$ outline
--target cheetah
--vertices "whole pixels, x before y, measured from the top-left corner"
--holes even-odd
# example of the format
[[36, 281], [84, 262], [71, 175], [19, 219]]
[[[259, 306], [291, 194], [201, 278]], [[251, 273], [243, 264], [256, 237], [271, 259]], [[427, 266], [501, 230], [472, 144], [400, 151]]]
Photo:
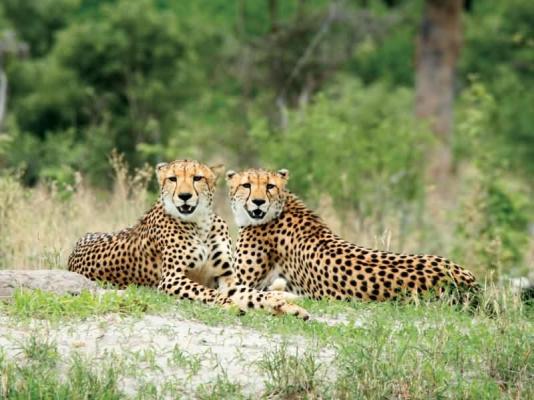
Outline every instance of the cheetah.
[[275, 292], [261, 292], [243, 285], [236, 285], [232, 264], [231, 243], [227, 223], [213, 212], [213, 201], [218, 169], [192, 160], [177, 160], [172, 162], [157, 164], [156, 174], [160, 189], [160, 197], [153, 207], [134, 226], [115, 233], [90, 233], [78, 241], [68, 260], [68, 269], [94, 280], [111, 283], [120, 288], [132, 284], [154, 287], [178, 298], [196, 300], [206, 303], [228, 306], [235, 305], [243, 311], [252, 308], [265, 309], [275, 314], [293, 314], [306, 319], [308, 315], [306, 311], [291, 302], [296, 296], [289, 293]]
[[364, 248], [346, 241], [338, 236], [312, 211], [295, 195], [285, 188], [290, 174], [284, 168], [276, 172], [260, 169], [249, 169], [241, 172], [228, 171], [226, 175], [231, 205], [235, 220], [240, 229], [234, 257], [234, 268], [238, 282], [257, 288], [263, 288], [276, 279], [283, 279], [286, 283], [278, 285], [284, 290], [316, 299], [327, 298], [346, 300], [354, 298], [373, 301], [391, 300], [407, 294], [412, 295], [434, 290], [440, 293], [448, 286], [477, 289], [473, 274], [444, 258], [432, 255], [401, 254]]

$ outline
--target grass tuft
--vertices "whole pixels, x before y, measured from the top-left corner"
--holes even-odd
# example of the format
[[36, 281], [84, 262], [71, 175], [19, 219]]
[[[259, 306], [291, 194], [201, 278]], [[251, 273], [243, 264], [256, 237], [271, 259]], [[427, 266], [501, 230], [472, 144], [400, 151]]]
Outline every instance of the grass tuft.
[[57, 362], [59, 357], [57, 349], [55, 345], [32, 336], [21, 347], [25, 359], [16, 361], [9, 360], [4, 353], [0, 351], [0, 398], [15, 400], [40, 399], [107, 399], [112, 400], [124, 398], [118, 388], [118, 374], [116, 369], [105, 361], [100, 362], [92, 367], [88, 361], [75, 353], [68, 363], [66, 375]]
[[224, 373], [218, 375], [215, 381], [211, 383], [203, 384], [199, 385], [196, 391], [196, 398], [200, 400], [220, 400], [224, 399], [233, 400], [245, 399], [245, 397], [242, 393], [240, 384], [231, 382], [227, 375]]
[[179, 345], [175, 345], [172, 350], [168, 362], [169, 366], [174, 367], [178, 367], [187, 370], [189, 377], [195, 376], [200, 371], [201, 365], [201, 360], [199, 356], [191, 355], [184, 351], [180, 349]]
[[320, 392], [324, 389], [326, 383], [323, 376], [325, 368], [317, 359], [316, 351], [307, 350], [303, 354], [299, 354], [298, 349], [295, 354], [290, 354], [285, 343], [271, 352], [264, 355], [263, 359], [259, 361], [258, 366], [265, 376], [266, 395], [282, 398], [296, 399], [305, 398], [321, 398]]
[[131, 286], [122, 292], [111, 290], [96, 294], [83, 290], [78, 296], [68, 295], [60, 295], [39, 290], [17, 290], [11, 300], [0, 303], [0, 309], [11, 316], [25, 319], [32, 318], [56, 320], [62, 318], [85, 318], [90, 316], [111, 313], [116, 313], [130, 315], [140, 315], [146, 312], [155, 313], [170, 310], [175, 303], [174, 299], [164, 294], [148, 288]]

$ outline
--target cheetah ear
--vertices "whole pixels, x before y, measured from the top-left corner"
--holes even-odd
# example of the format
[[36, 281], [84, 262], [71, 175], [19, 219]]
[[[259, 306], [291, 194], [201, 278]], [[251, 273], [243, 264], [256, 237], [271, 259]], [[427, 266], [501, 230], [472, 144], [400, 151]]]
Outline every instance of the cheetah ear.
[[229, 180], [233, 178], [236, 174], [237, 173], [233, 170], [228, 170], [226, 173], [226, 179]]
[[217, 177], [218, 177], [223, 173], [224, 169], [224, 164], [219, 164], [217, 165], [211, 166], [209, 167], [215, 175]]
[[162, 185], [162, 179], [160, 175], [162, 168], [168, 165], [168, 163], [158, 163], [156, 166], [156, 174], [158, 181], [159, 184]]
[[280, 169], [277, 171], [277, 175], [278, 175], [284, 179], [284, 180], [288, 180], [289, 176], [289, 171], [286, 169]]

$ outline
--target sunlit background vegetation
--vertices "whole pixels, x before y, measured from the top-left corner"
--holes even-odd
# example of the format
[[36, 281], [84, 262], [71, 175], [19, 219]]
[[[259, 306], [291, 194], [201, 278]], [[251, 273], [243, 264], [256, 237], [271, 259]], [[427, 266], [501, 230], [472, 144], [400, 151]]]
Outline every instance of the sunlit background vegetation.
[[[417, 43], [425, 24], [425, 1], [337, 0], [206, 0], [184, 1], [158, 0], [3, 0], [0, 4], [0, 65], [7, 101], [0, 122], [0, 268], [63, 268], [72, 245], [84, 232], [118, 229], [134, 222], [155, 198], [156, 187], [145, 165], [178, 158], [194, 158], [210, 163], [224, 162], [231, 169], [254, 166], [290, 169], [290, 188], [308, 202], [343, 236], [360, 244], [411, 252], [435, 252], [455, 259], [485, 279], [533, 274], [534, 164], [534, 9], [531, 0], [465, 1], [461, 11], [461, 37], [454, 69], [454, 124], [444, 142], [427, 119], [416, 117]], [[439, 178], [431, 173], [441, 149], [451, 153], [450, 161]], [[230, 219], [222, 194], [217, 208]]]

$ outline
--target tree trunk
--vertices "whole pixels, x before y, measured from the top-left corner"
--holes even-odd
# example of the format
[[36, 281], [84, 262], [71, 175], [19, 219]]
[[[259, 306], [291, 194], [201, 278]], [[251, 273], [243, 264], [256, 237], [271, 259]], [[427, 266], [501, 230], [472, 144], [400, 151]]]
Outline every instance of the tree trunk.
[[444, 182], [450, 174], [452, 165], [451, 148], [451, 140], [453, 125], [453, 109], [454, 87], [456, 63], [458, 58], [462, 40], [461, 19], [463, 0], [426, 0], [421, 26], [417, 40], [416, 57], [416, 116], [428, 120], [439, 141], [430, 159], [429, 179], [439, 184]]
[[28, 46], [24, 43], [18, 41], [14, 32], [12, 31], [6, 31], [0, 38], [0, 132], [1, 134], [4, 119], [6, 114], [8, 91], [8, 78], [4, 68], [4, 59], [10, 54], [14, 54], [15, 56], [22, 57], [26, 56], [28, 52]]
[[271, 32], [276, 32], [278, 29], [278, 0], [268, 0], [268, 4], [270, 20], [271, 27], [270, 28]]

